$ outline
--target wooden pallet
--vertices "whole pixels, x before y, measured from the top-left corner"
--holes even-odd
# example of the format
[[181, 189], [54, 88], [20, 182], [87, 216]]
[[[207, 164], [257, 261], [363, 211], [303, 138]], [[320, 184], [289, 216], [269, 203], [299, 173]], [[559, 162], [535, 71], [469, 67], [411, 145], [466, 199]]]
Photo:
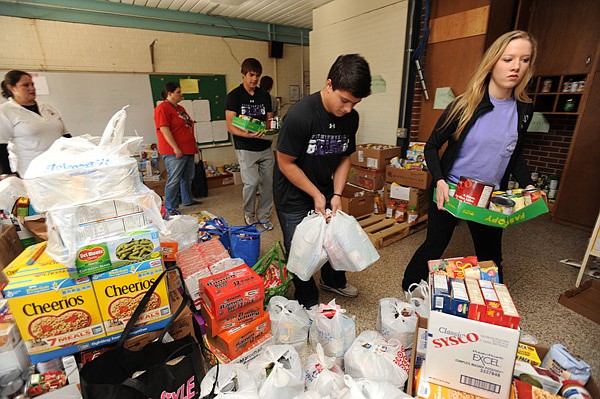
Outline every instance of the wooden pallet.
[[380, 249], [402, 239], [423, 229], [426, 225], [427, 215], [420, 216], [417, 225], [409, 226], [407, 222], [399, 223], [392, 219], [386, 219], [384, 215], [377, 215], [371, 214], [358, 219], [360, 225], [368, 235], [375, 248]]

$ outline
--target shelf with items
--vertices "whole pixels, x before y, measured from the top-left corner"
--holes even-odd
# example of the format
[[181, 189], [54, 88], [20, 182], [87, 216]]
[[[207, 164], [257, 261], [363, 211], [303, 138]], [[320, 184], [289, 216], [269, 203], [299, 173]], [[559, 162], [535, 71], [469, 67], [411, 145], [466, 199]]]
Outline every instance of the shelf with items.
[[534, 77], [526, 89], [532, 98], [534, 103], [534, 111], [548, 114], [569, 115], [579, 115], [579, 105], [585, 88], [587, 76], [586, 74], [578, 74], [574, 75], [546, 75]]

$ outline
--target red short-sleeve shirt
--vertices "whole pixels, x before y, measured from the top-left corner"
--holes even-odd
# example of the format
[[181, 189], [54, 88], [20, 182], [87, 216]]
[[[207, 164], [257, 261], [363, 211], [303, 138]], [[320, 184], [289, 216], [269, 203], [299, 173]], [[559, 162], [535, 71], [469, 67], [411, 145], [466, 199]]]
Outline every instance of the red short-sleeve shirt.
[[174, 154], [174, 150], [168, 143], [159, 128], [165, 126], [169, 127], [174, 138], [179, 147], [184, 154], [195, 154], [197, 151], [194, 133], [193, 120], [187, 113], [183, 107], [179, 105], [175, 106], [167, 101], [164, 101], [156, 107], [154, 113], [154, 119], [156, 128], [156, 132], [158, 140], [158, 150], [160, 154]]

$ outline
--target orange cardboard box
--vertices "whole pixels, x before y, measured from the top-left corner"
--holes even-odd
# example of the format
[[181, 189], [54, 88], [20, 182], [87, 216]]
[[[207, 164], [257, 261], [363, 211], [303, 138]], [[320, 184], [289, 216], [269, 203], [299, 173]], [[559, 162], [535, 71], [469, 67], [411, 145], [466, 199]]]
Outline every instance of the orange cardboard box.
[[242, 308], [237, 312], [228, 316], [222, 320], [216, 320], [205, 304], [201, 305], [201, 313], [205, 321], [208, 331], [213, 337], [224, 331], [232, 329], [245, 323], [249, 323], [262, 316], [264, 312], [262, 302], [255, 302]]
[[264, 286], [263, 279], [253, 270], [245, 264], [240, 266], [199, 280], [202, 299], [216, 320], [223, 320], [234, 314], [243, 307], [252, 303], [262, 303], [264, 298]]
[[270, 333], [270, 316], [266, 311], [262, 316], [249, 323], [241, 325], [230, 330], [220, 333], [215, 337], [211, 337], [209, 333], [206, 336], [210, 344], [217, 348], [230, 359], [235, 359], [246, 351], [258, 340], [267, 333]]

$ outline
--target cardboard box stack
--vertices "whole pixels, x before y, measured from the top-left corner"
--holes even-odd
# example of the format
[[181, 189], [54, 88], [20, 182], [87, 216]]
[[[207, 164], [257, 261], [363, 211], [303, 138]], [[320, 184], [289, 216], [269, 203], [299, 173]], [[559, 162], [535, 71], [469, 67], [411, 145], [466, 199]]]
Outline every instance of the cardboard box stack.
[[[372, 213], [384, 213], [383, 200], [383, 191], [385, 184], [386, 165], [395, 157], [399, 157], [401, 153], [400, 147], [390, 145], [373, 143], [357, 145], [356, 150], [350, 157], [351, 167], [347, 179], [354, 189], [344, 190], [343, 197], [349, 210], [343, 209], [345, 212], [357, 217]], [[360, 195], [365, 197], [363, 202], [368, 202], [372, 205], [370, 212], [365, 212], [366, 206], [360, 205], [360, 211], [356, 212], [356, 205], [350, 203], [361, 201], [359, 200], [350, 201], [357, 196], [357, 188], [364, 193]], [[373, 203], [367, 197], [373, 197]]]
[[393, 158], [386, 166], [385, 173], [384, 201], [386, 208], [397, 206], [403, 203], [407, 205], [407, 209], [414, 208], [420, 218], [427, 213], [429, 202], [427, 191], [431, 183], [432, 176], [427, 170], [424, 161], [424, 143], [415, 142], [411, 142], [405, 159]]

